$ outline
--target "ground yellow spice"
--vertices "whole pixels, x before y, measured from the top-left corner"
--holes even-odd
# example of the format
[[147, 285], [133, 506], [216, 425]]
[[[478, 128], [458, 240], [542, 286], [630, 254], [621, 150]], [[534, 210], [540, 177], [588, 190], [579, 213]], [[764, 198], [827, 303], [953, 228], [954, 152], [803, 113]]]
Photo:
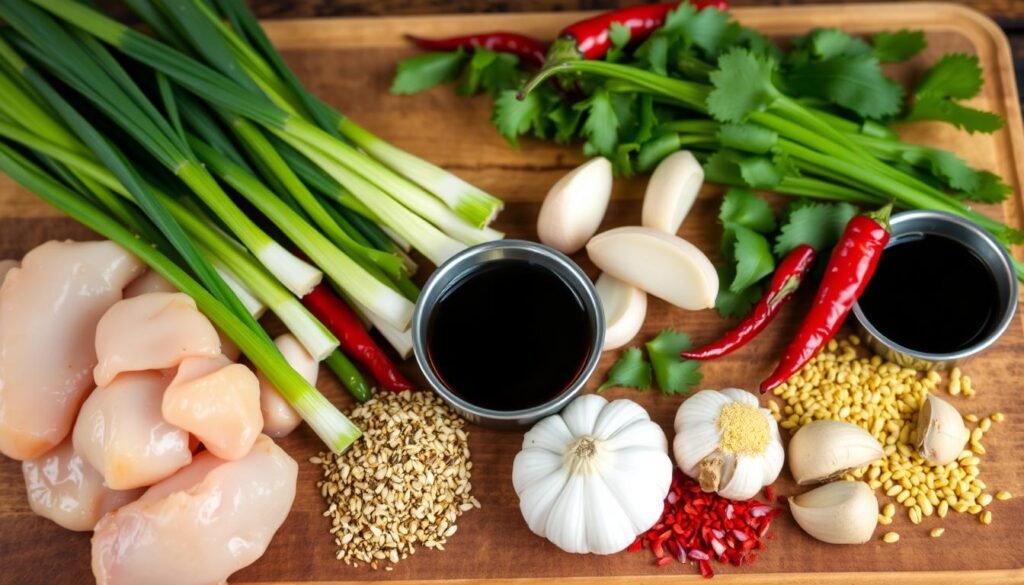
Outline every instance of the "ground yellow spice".
[[742, 455], [757, 455], [764, 452], [771, 439], [771, 431], [767, 420], [757, 407], [744, 403], [732, 402], [724, 406], [719, 417], [718, 424], [721, 435], [721, 449], [723, 453]]
[[[1005, 418], [1000, 412], [984, 418], [968, 417], [968, 422], [974, 424], [969, 445], [952, 464], [937, 466], [930, 464], [919, 455], [914, 444], [917, 414], [928, 393], [937, 391], [942, 376], [935, 372], [924, 374], [883, 360], [879, 356], [863, 357], [858, 354], [859, 339], [852, 335], [848, 340], [830, 341], [827, 347], [797, 374], [774, 390], [774, 394], [784, 401], [783, 408], [770, 402], [769, 409], [783, 429], [795, 430], [814, 420], [840, 420], [856, 424], [869, 431], [883, 445], [885, 457], [868, 466], [848, 474], [846, 478], [864, 480], [874, 489], [882, 491], [906, 509], [908, 518], [916, 525], [932, 515], [942, 518], [950, 511], [977, 515], [982, 522], [992, 519], [985, 507], [1000, 499], [985, 491], [989, 488], [980, 477], [980, 456], [986, 452], [981, 443], [984, 434]], [[882, 507], [880, 519], [885, 525], [892, 521], [891, 502]], [[950, 378], [961, 384], [968, 378], [956, 370]]]

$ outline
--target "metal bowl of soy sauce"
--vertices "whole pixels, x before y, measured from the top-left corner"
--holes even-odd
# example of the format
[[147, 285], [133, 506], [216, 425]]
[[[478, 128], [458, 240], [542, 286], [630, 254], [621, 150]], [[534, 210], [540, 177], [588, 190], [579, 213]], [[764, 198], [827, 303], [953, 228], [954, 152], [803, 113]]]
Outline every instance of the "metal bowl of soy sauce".
[[1012, 260], [1004, 247], [988, 232], [973, 222], [949, 213], [929, 210], [916, 210], [895, 214], [891, 220], [892, 235], [872, 279], [854, 307], [853, 313], [869, 346], [883, 357], [897, 364], [922, 370], [952, 367], [987, 349], [1003, 334], [1012, 322], [1018, 301], [1018, 284]]
[[495, 428], [520, 428], [559, 411], [581, 391], [598, 364], [604, 340], [604, 314], [595, 289], [587, 275], [568, 257], [549, 247], [528, 241], [506, 240], [473, 246], [448, 260], [432, 275], [421, 292], [412, 321], [413, 350], [418, 365], [432, 389], [459, 414], [471, 422]]

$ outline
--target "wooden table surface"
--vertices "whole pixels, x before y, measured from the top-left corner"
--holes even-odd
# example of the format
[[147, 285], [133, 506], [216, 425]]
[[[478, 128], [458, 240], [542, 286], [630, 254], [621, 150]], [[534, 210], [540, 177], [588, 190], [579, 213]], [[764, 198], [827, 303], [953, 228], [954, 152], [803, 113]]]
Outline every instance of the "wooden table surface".
[[[246, 0], [259, 18], [279, 19], [351, 16], [386, 16], [489, 12], [532, 12], [612, 9], [619, 6], [641, 3], [633, 0], [337, 0]], [[970, 6], [995, 20], [1009, 37], [1015, 57], [1016, 76], [1020, 88], [1024, 88], [1024, 0], [961, 0], [955, 3]], [[733, 6], [756, 6], [818, 4], [832, 2], [837, 0], [729, 0]], [[130, 15], [121, 0], [100, 0], [100, 4], [129, 19]], [[855, 0], [862, 2], [885, 1], [881, 0]]]

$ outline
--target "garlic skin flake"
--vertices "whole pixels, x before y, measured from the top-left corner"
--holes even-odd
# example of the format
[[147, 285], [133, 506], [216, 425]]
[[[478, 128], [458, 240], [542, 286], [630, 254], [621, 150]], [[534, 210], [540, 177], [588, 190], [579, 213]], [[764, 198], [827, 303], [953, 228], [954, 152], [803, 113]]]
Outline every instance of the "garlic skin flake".
[[547, 539], [564, 551], [574, 553], [611, 554], [623, 550], [660, 518], [670, 486], [673, 466], [667, 452], [667, 440], [660, 426], [651, 421], [646, 411], [633, 401], [622, 399], [609, 402], [601, 396], [591, 394], [576, 398], [559, 414], [542, 419], [524, 436], [523, 447], [514, 460], [512, 478], [524, 519], [534, 533]]
[[917, 435], [916, 443], [920, 455], [932, 465], [945, 465], [955, 461], [966, 445], [970, 435], [958, 410], [949, 403], [929, 393], [919, 412], [916, 429]]
[[878, 522], [878, 502], [874, 491], [866, 483], [858, 481], [837, 481], [819, 487], [789, 499], [791, 514], [802, 529], [817, 540], [833, 544], [862, 544], [870, 540]]
[[762, 487], [775, 481], [783, 467], [784, 453], [777, 424], [768, 409], [760, 407], [755, 395], [743, 390], [730, 388], [722, 390], [702, 390], [685, 401], [678, 409], [674, 425], [676, 433], [673, 443], [675, 459], [682, 471], [699, 482], [704, 491], [713, 491], [726, 498], [738, 500], [751, 499]]
[[816, 420], [800, 428], [792, 437], [789, 444], [789, 468], [798, 485], [804, 485], [821, 482], [838, 476], [846, 471], [868, 465], [884, 456], [882, 445], [868, 432], [855, 424], [832, 420]]

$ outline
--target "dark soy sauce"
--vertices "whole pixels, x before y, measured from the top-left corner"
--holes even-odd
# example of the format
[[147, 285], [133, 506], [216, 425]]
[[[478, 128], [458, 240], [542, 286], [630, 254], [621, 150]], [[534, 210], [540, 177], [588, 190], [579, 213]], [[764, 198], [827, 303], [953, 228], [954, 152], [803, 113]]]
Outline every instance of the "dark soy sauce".
[[493, 410], [508, 411], [524, 409], [542, 404], [569, 387], [582, 370], [589, 356], [592, 331], [581, 299], [559, 276], [543, 266], [520, 260], [501, 260], [488, 263], [470, 272], [450, 286], [434, 308], [427, 330], [427, 354], [433, 369], [449, 389], [470, 403]]
[[885, 337], [909, 349], [930, 353], [949, 353], [961, 350], [977, 342], [994, 328], [999, 298], [994, 275], [975, 253], [957, 241], [944, 236], [927, 234], [897, 244], [885, 250], [881, 257], [877, 270], [859, 302], [864, 315]]

